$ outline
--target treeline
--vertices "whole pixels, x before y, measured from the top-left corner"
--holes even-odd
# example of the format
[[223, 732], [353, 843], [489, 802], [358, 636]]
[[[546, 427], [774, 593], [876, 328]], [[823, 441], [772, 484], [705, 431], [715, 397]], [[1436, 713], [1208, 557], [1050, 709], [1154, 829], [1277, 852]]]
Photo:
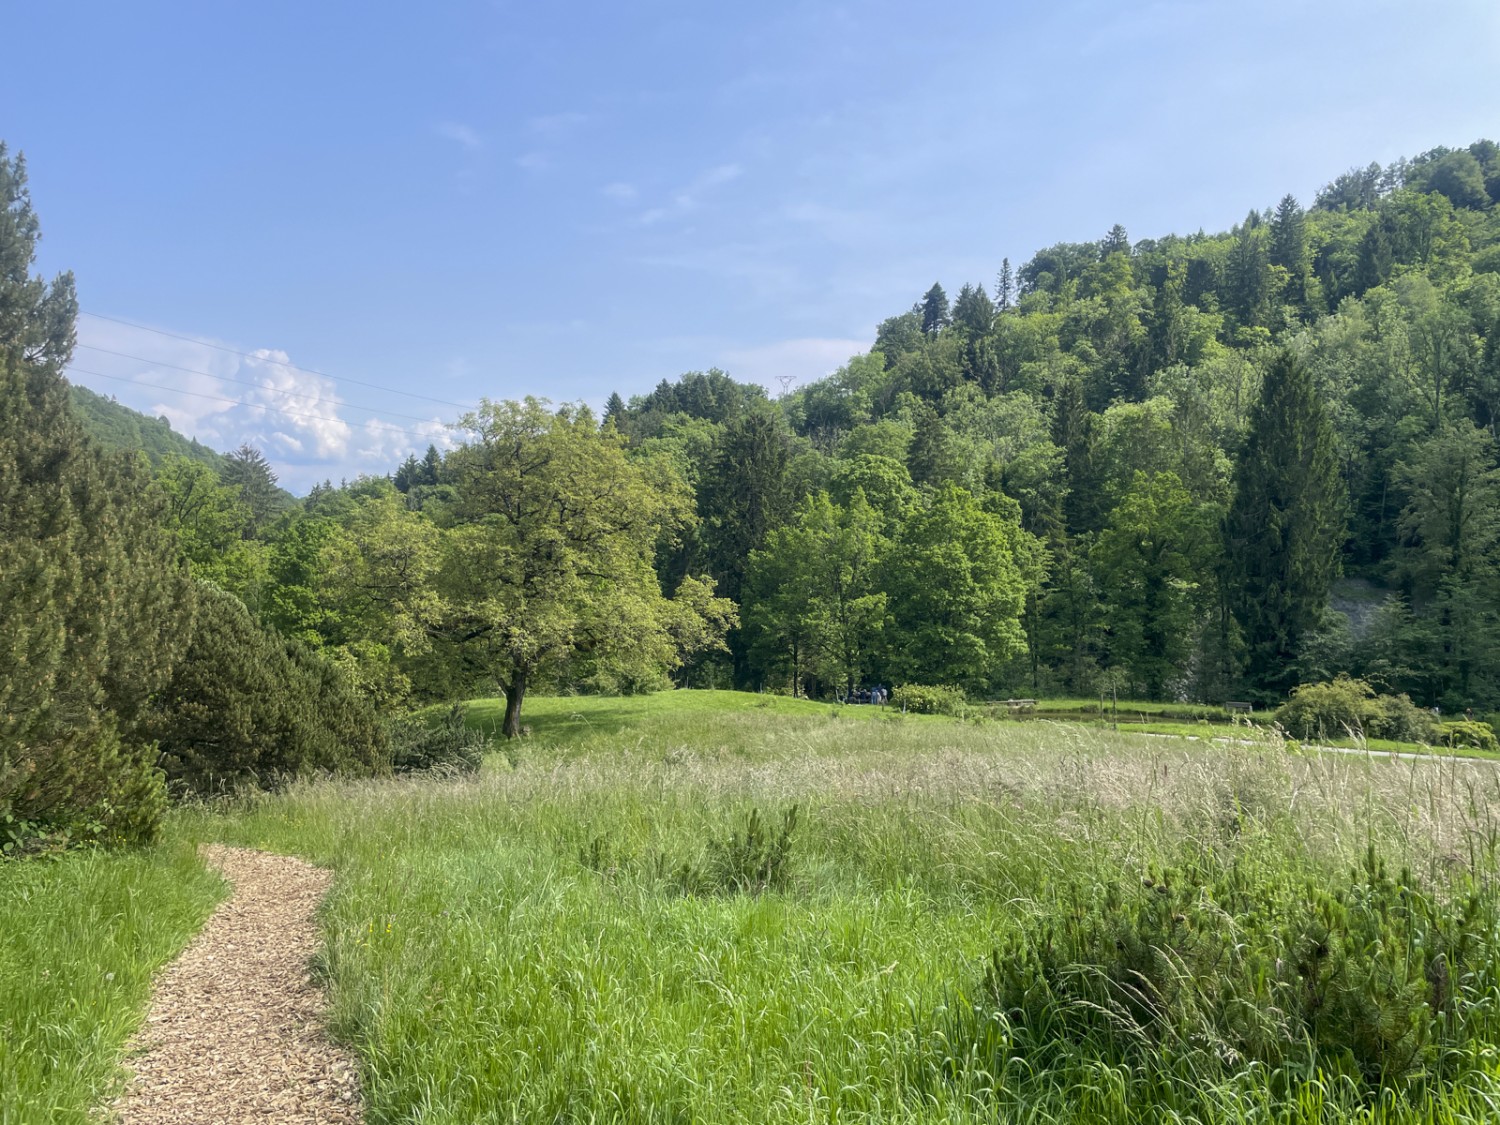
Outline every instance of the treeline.
[[178, 537], [197, 573], [236, 593], [265, 623], [335, 659], [368, 697], [388, 708], [490, 688], [511, 694], [513, 732], [526, 689], [637, 690], [666, 682], [773, 689], [829, 697], [872, 683], [955, 685], [975, 695], [1128, 694], [1162, 698], [1282, 700], [1294, 685], [1350, 674], [1443, 710], [1499, 708], [1500, 494], [1495, 435], [1500, 403], [1500, 149], [1482, 142], [1340, 176], [1306, 210], [1290, 196], [1227, 231], [1134, 242], [1117, 226], [1098, 242], [1050, 246], [1016, 269], [1003, 260], [993, 286], [963, 284], [951, 302], [940, 284], [877, 328], [871, 353], [777, 401], [721, 372], [691, 373], [628, 401], [613, 394], [602, 417], [536, 403], [487, 405], [460, 449], [411, 458], [388, 477], [319, 487], [293, 510], [255, 504], [242, 449], [231, 481], [172, 458], [159, 471]]
[[1306, 209], [1290, 195], [1225, 232], [1132, 241], [1118, 225], [1098, 242], [1049, 246], [1015, 270], [1004, 260], [993, 285], [964, 284], [951, 302], [940, 284], [878, 328], [870, 354], [774, 403], [716, 372], [690, 375], [607, 411], [639, 452], [673, 456], [696, 487], [699, 521], [687, 541], [658, 560], [665, 583], [700, 569], [742, 608], [730, 658], [694, 669], [703, 679], [828, 694], [865, 680], [955, 682], [976, 693], [1091, 694], [1106, 688], [1155, 697], [1280, 699], [1290, 686], [1347, 671], [1446, 710], [1500, 706], [1497, 426], [1500, 388], [1500, 148], [1484, 142], [1341, 175]]

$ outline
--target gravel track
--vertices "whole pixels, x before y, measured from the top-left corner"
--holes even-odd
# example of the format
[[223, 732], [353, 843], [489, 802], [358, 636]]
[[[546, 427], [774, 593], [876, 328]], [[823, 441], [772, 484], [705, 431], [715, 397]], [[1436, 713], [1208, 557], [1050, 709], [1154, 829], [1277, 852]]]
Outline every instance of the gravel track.
[[146, 1022], [131, 1044], [128, 1064], [136, 1073], [112, 1111], [121, 1125], [178, 1125], [189, 1122], [351, 1125], [363, 1119], [357, 1065], [349, 1054], [329, 1041], [323, 1020], [323, 997], [308, 969], [320, 939], [314, 915], [331, 882], [331, 872], [294, 858], [247, 849], [211, 846], [202, 853], [233, 884], [233, 896], [218, 907], [194, 941], [157, 981]]

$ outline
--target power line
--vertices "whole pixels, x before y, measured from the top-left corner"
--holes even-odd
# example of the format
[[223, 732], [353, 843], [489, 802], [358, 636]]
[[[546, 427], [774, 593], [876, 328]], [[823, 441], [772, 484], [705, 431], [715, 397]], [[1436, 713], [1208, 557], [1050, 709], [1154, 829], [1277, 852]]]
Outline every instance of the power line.
[[[115, 376], [71, 366], [67, 370], [83, 375], [122, 382], [134, 386], [143, 387], [261, 410], [294, 418], [328, 422], [339, 422], [345, 425], [350, 424], [341, 418], [290, 411], [268, 405], [237, 400], [158, 384], [143, 382], [119, 376]], [[431, 443], [436, 435], [403, 429], [386, 425], [384, 432], [401, 434], [421, 439]], [[383, 421], [377, 417], [372, 421]]]
[[[421, 422], [429, 422], [433, 419], [370, 407], [335, 398], [324, 398], [319, 395], [312, 395], [268, 387], [262, 383], [220, 375], [213, 373], [110, 350], [93, 345], [79, 343], [78, 347], [125, 359], [139, 362], [152, 367], [169, 369], [202, 376], [220, 381], [225, 381], [259, 389], [274, 390], [279, 394], [339, 406]], [[287, 368], [292, 365], [278, 364]]]
[[[80, 309], [81, 315], [126, 326], [142, 331], [215, 349], [246, 358], [265, 361], [266, 357], [227, 346], [151, 327], [119, 318]], [[340, 376], [287, 363], [281, 365], [305, 373], [384, 392], [415, 398], [468, 410], [477, 409], [477, 404], [455, 402]]]

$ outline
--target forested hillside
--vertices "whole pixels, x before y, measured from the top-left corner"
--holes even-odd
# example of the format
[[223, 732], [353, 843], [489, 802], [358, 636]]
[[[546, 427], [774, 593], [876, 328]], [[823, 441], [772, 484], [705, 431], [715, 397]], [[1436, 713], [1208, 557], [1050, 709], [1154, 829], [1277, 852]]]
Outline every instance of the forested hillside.
[[1153, 696], [1276, 698], [1296, 683], [1350, 671], [1444, 709], [1500, 702], [1500, 652], [1495, 643], [1500, 488], [1495, 445], [1500, 380], [1500, 149], [1487, 141], [1340, 175], [1307, 208], [1290, 195], [1225, 231], [1133, 240], [1118, 225], [1097, 242], [1048, 246], [1017, 268], [1002, 260], [993, 283], [963, 282], [951, 302], [940, 283], [878, 327], [870, 354], [773, 404], [715, 372], [691, 375], [608, 410], [638, 450], [669, 454], [697, 487], [698, 527], [660, 559], [664, 580], [703, 568], [742, 609], [731, 674], [737, 682], [825, 692], [862, 680], [955, 682], [976, 692], [1092, 693], [1106, 687]]
[[75, 383], [69, 386], [70, 403], [86, 434], [102, 448], [114, 450], [142, 450], [154, 465], [169, 455], [183, 456], [221, 470], [224, 464], [221, 453], [176, 432], [165, 418], [153, 418], [124, 406], [116, 401]]
[[[1444, 711], [1500, 708], [1500, 479], [1495, 438], [1500, 399], [1500, 149], [1488, 141], [1339, 175], [1306, 207], [1289, 195], [1225, 231], [1132, 240], [1118, 225], [1094, 243], [1051, 245], [1017, 267], [1002, 259], [993, 282], [961, 282], [952, 301], [940, 283], [877, 326], [869, 353], [778, 400], [717, 370], [691, 373], [628, 401], [612, 394], [603, 417], [534, 403], [487, 405], [458, 451], [411, 459], [388, 477], [317, 488], [297, 510], [243, 516], [244, 480], [177, 518], [194, 569], [232, 590], [273, 627], [333, 654], [372, 697], [388, 705], [499, 687], [513, 695], [512, 730], [526, 687], [633, 691], [666, 681], [834, 696], [864, 685], [952, 685], [974, 696], [1123, 694], [1154, 698], [1282, 700], [1293, 686], [1349, 673]], [[194, 470], [171, 458], [161, 472], [168, 491], [190, 489]]]

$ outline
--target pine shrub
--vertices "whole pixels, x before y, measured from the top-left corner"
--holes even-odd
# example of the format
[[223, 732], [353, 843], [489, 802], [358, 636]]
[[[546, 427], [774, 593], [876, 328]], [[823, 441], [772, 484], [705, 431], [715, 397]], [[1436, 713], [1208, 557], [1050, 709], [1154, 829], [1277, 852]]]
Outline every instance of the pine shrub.
[[296, 776], [312, 773], [376, 774], [390, 769], [387, 738], [373, 711], [331, 662], [299, 642], [279, 637], [258, 623], [236, 597], [206, 583], [200, 583], [198, 618], [188, 650], [152, 710], [148, 726], [161, 747], [161, 764], [174, 786], [197, 793], [221, 792], [247, 786], [274, 788]]
[[488, 738], [481, 732], [469, 729], [466, 724], [466, 708], [461, 704], [454, 704], [436, 723], [417, 716], [407, 716], [390, 721], [386, 726], [393, 771], [399, 773], [430, 771], [458, 773], [473, 773], [478, 770], [489, 744]]
[[955, 1030], [963, 1041], [985, 1043], [1044, 1068], [1086, 1056], [1103, 1065], [1129, 1067], [1145, 1082], [1211, 1081], [1256, 1066], [1290, 1081], [1312, 1074], [1341, 1075], [1373, 1105], [1385, 1091], [1450, 1080], [1500, 1033], [1495, 1004], [1500, 995], [1500, 889], [1489, 878], [1442, 890], [1420, 884], [1408, 870], [1393, 879], [1372, 848], [1345, 884], [1331, 890], [1298, 880], [1286, 871], [1251, 871], [1236, 863], [1220, 869], [1207, 859], [1102, 888], [1076, 891], [1070, 908], [1052, 914], [993, 952], [969, 1026]]

